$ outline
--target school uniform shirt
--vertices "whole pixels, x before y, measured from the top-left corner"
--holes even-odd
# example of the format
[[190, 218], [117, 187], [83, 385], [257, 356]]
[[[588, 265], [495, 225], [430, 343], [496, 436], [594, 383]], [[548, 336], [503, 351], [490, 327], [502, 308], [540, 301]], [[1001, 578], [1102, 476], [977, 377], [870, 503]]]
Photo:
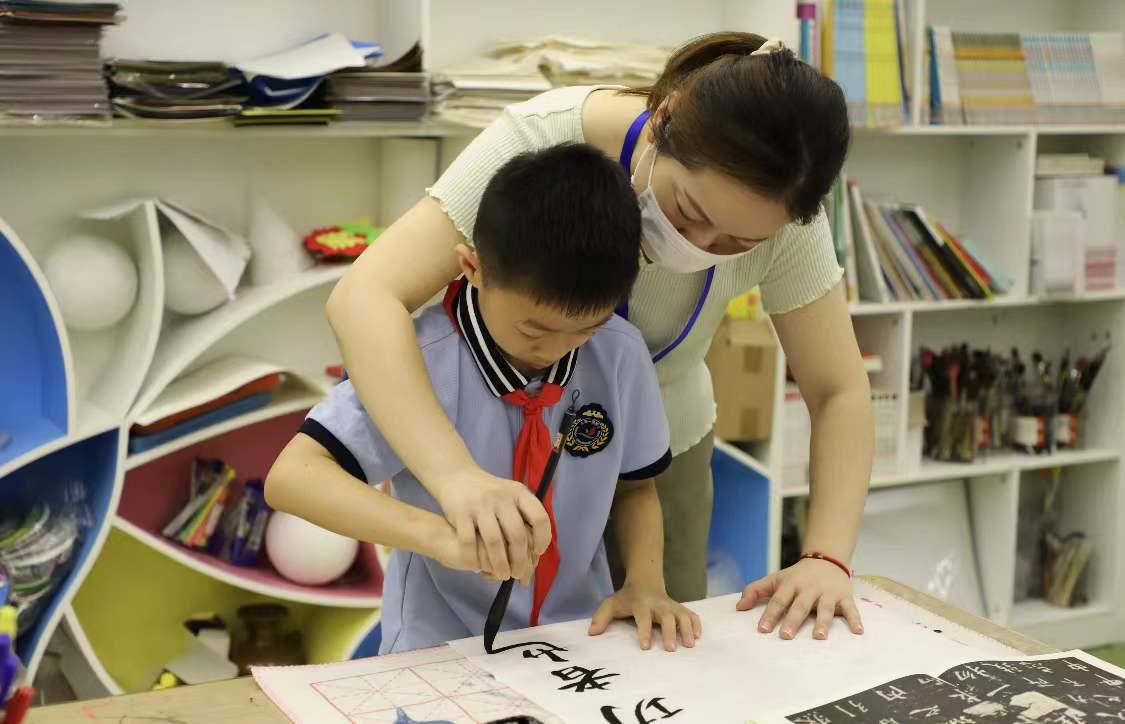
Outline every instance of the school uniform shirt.
[[[416, 333], [437, 399], [479, 465], [494, 475], [512, 478], [513, 448], [523, 424], [523, 409], [502, 400], [500, 395], [525, 386], [530, 395], [544, 380], [565, 385], [561, 401], [541, 414], [553, 438], [575, 391], [579, 394], [577, 423], [567, 442], [552, 482], [553, 510], [561, 561], [554, 581], [540, 612], [540, 624], [590, 617], [613, 589], [602, 538], [619, 479], [647, 479], [663, 471], [670, 462], [669, 431], [651, 358], [638, 330], [615, 316], [579, 348], [555, 364], [543, 380], [529, 382], [505, 361], [476, 310], [477, 289], [467, 285], [457, 307], [463, 338], [443, 307], [430, 307], [415, 320]], [[482, 634], [485, 618], [499, 586], [476, 573], [449, 569], [417, 553], [394, 550], [384, 582], [382, 653], [410, 650]], [[310, 412], [301, 430], [322, 444], [344, 469], [372, 484], [391, 478], [394, 497], [441, 515], [439, 504], [400, 461], [364, 409], [350, 381], [344, 381]], [[528, 627], [532, 600], [531, 587], [515, 586], [501, 630]]]
[[[679, 455], [697, 444], [713, 428], [716, 412], [712, 382], [704, 359], [730, 299], [760, 285], [763, 304], [769, 314], [780, 314], [807, 305], [833, 289], [843, 276], [824, 210], [808, 225], [789, 223], [750, 252], [717, 266], [713, 282], [704, 296], [706, 273], [677, 274], [654, 264], [644, 264], [629, 299], [629, 320], [638, 326], [653, 356], [668, 347], [684, 330], [702, 295], [706, 298], [687, 337], [655, 365], [666, 410], [673, 414], [670, 423], [673, 455]], [[513, 156], [567, 142], [585, 142], [582, 126], [582, 107], [592, 91], [616, 86], [578, 86], [550, 90], [529, 100], [506, 107], [499, 118], [473, 140], [428, 191], [470, 244], [483, 190], [496, 171]]]

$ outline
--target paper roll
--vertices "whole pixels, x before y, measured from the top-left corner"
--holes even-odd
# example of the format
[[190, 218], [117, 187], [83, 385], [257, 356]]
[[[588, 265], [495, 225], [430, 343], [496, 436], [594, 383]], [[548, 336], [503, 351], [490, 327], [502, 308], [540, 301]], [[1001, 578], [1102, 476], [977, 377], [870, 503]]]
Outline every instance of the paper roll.
[[378, 224], [388, 226], [408, 210], [423, 197], [426, 188], [433, 184], [436, 179], [440, 143], [434, 139], [387, 139], [382, 141], [378, 186], [379, 200]]

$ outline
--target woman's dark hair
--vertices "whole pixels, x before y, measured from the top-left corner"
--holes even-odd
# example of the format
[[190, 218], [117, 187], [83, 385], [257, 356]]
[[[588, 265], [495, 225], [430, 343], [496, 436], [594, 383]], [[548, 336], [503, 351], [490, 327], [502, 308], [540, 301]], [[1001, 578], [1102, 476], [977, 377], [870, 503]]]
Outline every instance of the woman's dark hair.
[[[802, 224], [811, 221], [842, 167], [851, 137], [845, 97], [839, 86], [787, 49], [751, 56], [767, 39], [752, 33], [724, 32], [697, 37], [672, 54], [655, 86], [627, 92], [648, 95], [648, 109], [654, 113], [653, 129], [658, 149], [690, 168], [711, 167], [747, 185], [754, 191], [784, 204], [791, 216]], [[658, 114], [657, 109], [675, 93], [674, 101]]]

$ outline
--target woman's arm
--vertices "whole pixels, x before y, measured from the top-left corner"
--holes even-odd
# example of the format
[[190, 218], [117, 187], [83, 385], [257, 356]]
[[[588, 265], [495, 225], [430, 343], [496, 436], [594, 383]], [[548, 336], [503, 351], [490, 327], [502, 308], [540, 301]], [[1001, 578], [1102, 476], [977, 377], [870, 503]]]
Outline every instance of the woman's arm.
[[530, 573], [529, 545], [540, 555], [550, 542], [550, 522], [541, 504], [522, 484], [491, 475], [478, 466], [438, 402], [428, 378], [410, 315], [459, 274], [454, 247], [466, 241], [433, 198], [426, 197], [388, 228], [371, 247], [360, 256], [333, 290], [326, 312], [357, 394], [374, 422], [404, 464], [440, 504], [449, 523], [455, 528], [466, 555], [476, 555], [478, 531], [490, 559], [480, 563], [501, 579], [512, 577], [524, 580]]
[[[848, 563], [854, 551], [870, 478], [874, 444], [873, 417], [870, 400], [870, 387], [855, 337], [842, 283], [819, 300], [796, 310], [772, 318], [789, 364], [809, 411], [812, 423], [810, 467], [810, 511], [804, 551], [824, 553]], [[841, 570], [826, 561], [807, 560], [747, 587], [739, 608], [749, 608], [764, 597], [772, 598], [759, 624], [763, 631], [772, 631], [787, 610], [781, 636], [793, 637], [811, 611], [818, 617], [813, 636], [824, 637], [837, 608], [847, 617], [855, 633], [862, 631], [851, 593], [850, 582]]]

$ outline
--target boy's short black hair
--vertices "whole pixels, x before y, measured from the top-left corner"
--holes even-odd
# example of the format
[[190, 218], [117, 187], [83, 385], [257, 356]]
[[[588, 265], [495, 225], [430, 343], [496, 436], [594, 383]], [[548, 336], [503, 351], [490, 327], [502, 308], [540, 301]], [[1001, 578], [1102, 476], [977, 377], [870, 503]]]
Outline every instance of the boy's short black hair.
[[626, 299], [639, 271], [641, 224], [637, 198], [622, 167], [588, 144], [565, 144], [515, 156], [496, 172], [484, 191], [473, 232], [485, 285], [519, 291], [569, 314], [586, 314], [614, 307]]

